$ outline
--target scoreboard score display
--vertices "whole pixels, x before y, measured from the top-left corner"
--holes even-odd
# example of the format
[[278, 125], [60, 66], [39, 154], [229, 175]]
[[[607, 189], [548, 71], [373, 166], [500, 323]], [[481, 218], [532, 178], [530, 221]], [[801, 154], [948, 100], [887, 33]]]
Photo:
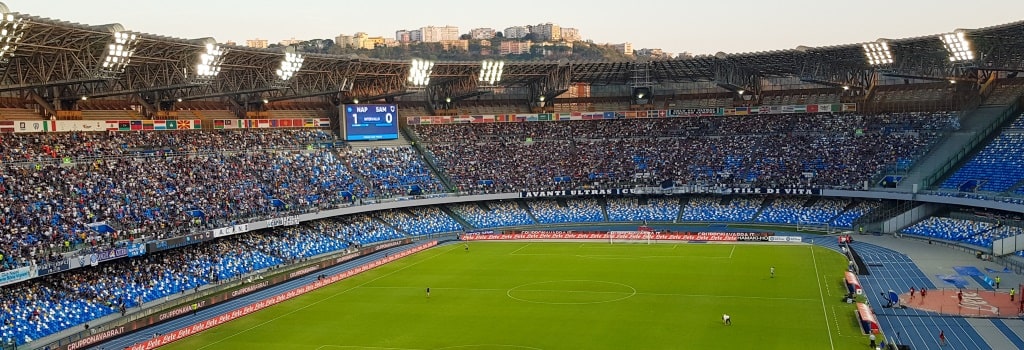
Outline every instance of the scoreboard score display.
[[359, 104], [357, 105], [346, 105], [342, 106], [345, 120], [342, 131], [345, 136], [345, 141], [379, 140], [389, 140], [398, 138], [398, 117], [396, 104]]

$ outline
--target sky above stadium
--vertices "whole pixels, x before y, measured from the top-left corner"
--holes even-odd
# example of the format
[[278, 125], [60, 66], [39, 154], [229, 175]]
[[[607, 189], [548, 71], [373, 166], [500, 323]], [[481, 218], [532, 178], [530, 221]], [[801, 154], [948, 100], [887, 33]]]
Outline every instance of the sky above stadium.
[[14, 12], [92, 25], [120, 23], [128, 30], [183, 38], [215, 37], [218, 42], [235, 41], [241, 44], [247, 39], [262, 38], [274, 43], [286, 39], [333, 38], [338, 35], [365, 31], [371, 36], [394, 37], [395, 30], [448, 25], [458, 26], [463, 34], [473, 28], [486, 27], [502, 30], [506, 27], [550, 22], [579, 29], [583, 37], [598, 43], [633, 43], [634, 48], [659, 48], [672, 53], [687, 52], [701, 54], [749, 52], [795, 48], [799, 45], [820, 46], [866, 42], [881, 38], [899, 38], [938, 34], [960, 28], [977, 28], [1024, 20], [1024, 1], [1018, 0], [902, 0], [865, 0], [853, 2], [808, 0], [668, 1], [664, 0], [632, 1], [470, 1], [466, 0], [426, 1], [391, 0], [387, 1], [307, 0], [274, 1], [262, 0], [235, 1], [231, 0], [0, 0]]

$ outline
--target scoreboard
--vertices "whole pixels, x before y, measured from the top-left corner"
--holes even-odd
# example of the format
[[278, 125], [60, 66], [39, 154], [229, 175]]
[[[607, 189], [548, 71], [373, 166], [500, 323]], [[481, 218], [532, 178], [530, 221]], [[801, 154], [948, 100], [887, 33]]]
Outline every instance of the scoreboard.
[[396, 104], [354, 104], [352, 105], [343, 105], [342, 115], [344, 119], [343, 128], [342, 132], [346, 141], [377, 140], [389, 140], [398, 138], [398, 117]]

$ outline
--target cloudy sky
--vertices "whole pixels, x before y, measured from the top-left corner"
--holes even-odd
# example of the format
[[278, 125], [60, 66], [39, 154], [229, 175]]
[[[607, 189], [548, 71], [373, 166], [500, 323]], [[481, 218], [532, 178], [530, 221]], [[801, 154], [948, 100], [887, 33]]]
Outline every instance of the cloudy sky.
[[373, 36], [393, 37], [396, 30], [431, 26], [455, 25], [464, 33], [473, 28], [488, 27], [500, 30], [510, 26], [550, 22], [579, 29], [583, 37], [599, 43], [632, 42], [635, 48], [660, 48], [672, 53], [687, 52], [698, 54], [721, 52], [733, 53], [795, 48], [800, 45], [817, 46], [866, 42], [881, 38], [898, 38], [937, 34], [960, 28], [977, 28], [1024, 20], [1024, 0], [977, 0], [971, 1], [931, 0], [881, 0], [841, 1], [791, 0], [761, 1], [746, 0], [718, 1], [655, 0], [641, 1], [477, 1], [457, 0], [439, 1], [253, 0], [242, 1], [224, 0], [0, 0], [15, 12], [93, 25], [120, 23], [128, 30], [184, 38], [214, 37], [220, 42], [262, 38], [275, 42], [286, 39], [332, 38], [340, 34], [366, 32]]

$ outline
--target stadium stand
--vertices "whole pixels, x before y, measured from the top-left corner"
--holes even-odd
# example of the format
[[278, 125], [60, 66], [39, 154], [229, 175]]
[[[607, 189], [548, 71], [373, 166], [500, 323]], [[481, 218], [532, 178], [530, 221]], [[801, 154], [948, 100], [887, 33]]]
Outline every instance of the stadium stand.
[[118, 260], [98, 266], [24, 282], [0, 290], [0, 301], [5, 307], [0, 310], [0, 335], [5, 339], [14, 339], [20, 344], [52, 334], [131, 307], [213, 283], [239, 278], [244, 275], [288, 262], [346, 249], [354, 245], [363, 245], [401, 237], [398, 233], [374, 222], [367, 214], [334, 219], [320, 220], [299, 225], [238, 235], [142, 257]]
[[866, 214], [877, 206], [879, 202], [865, 201], [861, 201], [852, 207], [841, 213], [829, 222], [834, 227], [852, 228], [855, 220]]
[[[909, 167], [943, 132], [958, 128], [957, 116], [949, 113], [906, 113], [900, 114], [818, 116], [814, 115], [785, 115], [768, 121], [754, 117], [690, 118], [565, 122], [563, 127], [551, 128], [542, 123], [423, 125], [414, 128], [439, 164], [463, 192], [577, 188], [593, 185], [604, 187], [628, 184], [654, 185], [669, 177], [680, 184], [747, 184], [766, 187], [799, 186], [856, 188], [860, 182], [885, 169], [896, 166]], [[495, 154], [513, 154], [517, 157], [491, 157]], [[452, 142], [461, 138], [473, 143]]]
[[571, 199], [565, 200], [564, 205], [554, 200], [537, 200], [528, 202], [531, 211], [540, 224], [550, 224], [580, 222], [599, 222], [604, 220], [601, 207], [596, 199], [590, 198], [584, 199]]
[[535, 223], [527, 210], [520, 208], [516, 202], [506, 201], [505, 202], [469, 203], [454, 204], [449, 206], [454, 213], [458, 215], [475, 228], [482, 229], [509, 226], [517, 226], [534, 224]]
[[464, 230], [460, 224], [437, 207], [419, 207], [415, 208], [409, 208], [409, 214], [400, 210], [391, 210], [379, 212], [376, 214], [384, 221], [411, 235], [417, 235], [417, 236], [459, 231]]
[[1021, 185], [1024, 180], [1024, 154], [1020, 150], [1024, 149], [1024, 133], [1014, 129], [1024, 128], [1024, 115], [1021, 115], [1006, 129], [996, 138], [945, 180], [940, 187], [946, 189], [951, 189], [963, 192], [974, 192], [981, 191], [999, 193], [1013, 190]]
[[680, 221], [701, 222], [743, 222], [750, 221], [760, 208], [763, 199], [758, 197], [744, 198], [738, 198], [702, 196], [691, 198], [681, 210]]
[[640, 199], [636, 197], [627, 197], [623, 198], [609, 198], [607, 204], [608, 221], [619, 222], [660, 221], [664, 222], [675, 221], [679, 215], [680, 210], [679, 199], [674, 197], [658, 198], [648, 198], [645, 204], [640, 204]]
[[801, 223], [826, 223], [832, 218], [839, 214], [849, 203], [848, 200], [824, 198], [816, 201], [813, 205], [804, 207], [804, 203], [810, 198], [791, 197], [786, 198], [776, 198], [770, 205], [766, 206], [758, 216], [756, 221], [768, 223], [789, 224], [793, 225]]
[[904, 233], [953, 241], [961, 242], [978, 241], [977, 236], [993, 229], [996, 225], [991, 223], [949, 218], [947, 217], [930, 217], [903, 230]]
[[351, 150], [348, 155], [349, 162], [354, 170], [369, 182], [374, 191], [385, 197], [400, 196], [414, 194], [425, 194], [442, 192], [445, 188], [412, 147], [401, 147], [399, 148], [363, 148]]

